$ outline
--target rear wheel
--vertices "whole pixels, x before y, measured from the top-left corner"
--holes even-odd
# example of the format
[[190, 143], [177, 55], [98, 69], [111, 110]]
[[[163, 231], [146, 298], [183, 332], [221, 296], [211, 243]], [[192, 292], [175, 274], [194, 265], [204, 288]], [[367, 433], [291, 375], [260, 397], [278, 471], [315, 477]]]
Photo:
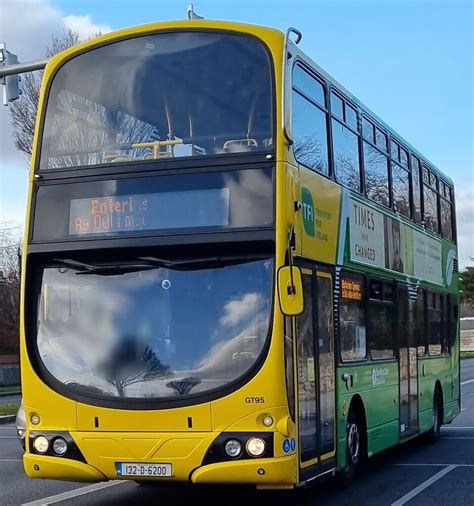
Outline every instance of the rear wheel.
[[430, 435], [431, 439], [436, 440], [440, 437], [443, 415], [442, 395], [439, 389], [440, 388], [436, 388], [433, 400], [433, 409], [432, 413], [433, 421], [432, 430], [431, 428]]

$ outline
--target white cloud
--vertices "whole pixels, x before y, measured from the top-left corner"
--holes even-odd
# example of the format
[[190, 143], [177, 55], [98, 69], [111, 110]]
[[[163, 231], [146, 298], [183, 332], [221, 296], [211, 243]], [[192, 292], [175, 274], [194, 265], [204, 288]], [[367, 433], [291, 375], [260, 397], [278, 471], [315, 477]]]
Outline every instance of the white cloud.
[[[90, 16], [67, 15], [50, 4], [49, 0], [0, 0], [0, 42], [5, 42], [9, 50], [19, 56], [19, 60], [23, 62], [42, 58], [47, 46], [51, 44], [52, 36], [59, 36], [64, 30], [71, 29], [77, 31], [81, 39], [87, 39], [99, 33], [105, 33], [111, 30], [109, 26], [95, 23]], [[24, 202], [25, 189], [17, 185], [11, 180], [12, 168], [16, 167], [19, 171], [25, 171], [29, 168], [26, 157], [15, 148], [11, 128], [8, 107], [3, 107], [0, 103], [0, 221], [12, 218], [12, 213], [7, 213], [7, 206], [1, 204], [9, 198], [15, 198], [16, 194], [18, 202]], [[14, 215], [24, 216], [24, 211], [15, 209]]]
[[64, 17], [65, 28], [78, 32], [82, 38], [92, 37], [100, 33], [103, 34], [112, 30], [108, 25], [101, 25], [95, 24], [89, 16], [83, 16], [69, 15]]
[[224, 308], [225, 315], [220, 318], [219, 323], [222, 325], [235, 325], [244, 322], [257, 312], [258, 312], [262, 304], [262, 295], [257, 293], [247, 293], [240, 299], [229, 301]]

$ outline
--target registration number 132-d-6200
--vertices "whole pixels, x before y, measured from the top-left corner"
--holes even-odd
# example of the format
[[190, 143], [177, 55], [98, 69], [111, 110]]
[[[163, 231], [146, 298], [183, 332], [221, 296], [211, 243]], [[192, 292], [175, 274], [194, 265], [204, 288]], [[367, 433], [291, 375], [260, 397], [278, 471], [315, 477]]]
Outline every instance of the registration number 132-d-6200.
[[172, 464], [140, 463], [116, 463], [117, 474], [119, 477], [134, 476], [157, 477], [172, 477]]

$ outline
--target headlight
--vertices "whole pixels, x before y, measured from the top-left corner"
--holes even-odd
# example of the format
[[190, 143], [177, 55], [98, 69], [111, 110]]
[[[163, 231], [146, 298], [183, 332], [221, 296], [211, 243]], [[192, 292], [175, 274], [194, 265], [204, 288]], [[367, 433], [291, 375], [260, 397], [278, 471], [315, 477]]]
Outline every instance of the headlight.
[[54, 439], [52, 447], [54, 453], [60, 456], [64, 455], [67, 451], [68, 447], [67, 448], [67, 443], [62, 437], [58, 437]]
[[242, 449], [242, 445], [241, 444], [238, 440], [232, 439], [228, 441], [227, 441], [225, 445], [225, 450], [228, 456], [233, 457], [238, 457], [241, 453]]
[[247, 441], [246, 448], [247, 451], [250, 455], [255, 456], [260, 456], [264, 453], [265, 449], [265, 442], [261, 438], [253, 437]]
[[44, 454], [48, 451], [49, 444], [48, 439], [44, 436], [38, 436], [34, 439], [33, 444], [33, 446], [37, 453]]

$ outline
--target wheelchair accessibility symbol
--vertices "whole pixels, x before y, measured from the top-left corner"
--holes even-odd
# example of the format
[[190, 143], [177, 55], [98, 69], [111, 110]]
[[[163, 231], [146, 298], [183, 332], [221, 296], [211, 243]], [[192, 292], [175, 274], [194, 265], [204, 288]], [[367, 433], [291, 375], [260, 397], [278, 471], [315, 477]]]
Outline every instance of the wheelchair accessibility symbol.
[[287, 453], [291, 451], [295, 451], [296, 445], [295, 437], [290, 439], [285, 439], [283, 442], [282, 447], [284, 452]]

